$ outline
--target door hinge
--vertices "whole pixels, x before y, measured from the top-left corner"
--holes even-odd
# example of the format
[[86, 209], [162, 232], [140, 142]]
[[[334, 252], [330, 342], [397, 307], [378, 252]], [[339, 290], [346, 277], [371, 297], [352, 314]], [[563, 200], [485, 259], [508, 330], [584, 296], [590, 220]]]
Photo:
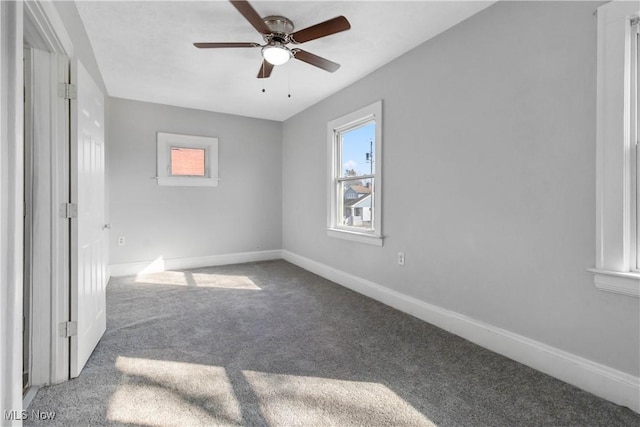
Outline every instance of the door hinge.
[[60, 208], [60, 217], [67, 219], [74, 218], [78, 217], [77, 216], [77, 210], [78, 212], [77, 205], [74, 203], [63, 203]]
[[63, 322], [59, 324], [59, 335], [64, 338], [66, 338], [77, 335], [77, 322], [73, 321], [66, 321], [68, 322]]
[[58, 88], [58, 96], [65, 99], [76, 99], [77, 97], [77, 89], [75, 85], [68, 83], [59, 83]]

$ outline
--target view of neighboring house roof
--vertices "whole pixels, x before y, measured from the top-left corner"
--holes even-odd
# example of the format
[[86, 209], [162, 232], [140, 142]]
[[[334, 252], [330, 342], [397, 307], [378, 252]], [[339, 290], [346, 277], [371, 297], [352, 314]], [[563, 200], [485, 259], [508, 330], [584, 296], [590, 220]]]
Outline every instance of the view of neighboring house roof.
[[371, 189], [370, 187], [355, 185], [353, 185], [349, 188], [360, 194], [369, 194], [371, 193]]

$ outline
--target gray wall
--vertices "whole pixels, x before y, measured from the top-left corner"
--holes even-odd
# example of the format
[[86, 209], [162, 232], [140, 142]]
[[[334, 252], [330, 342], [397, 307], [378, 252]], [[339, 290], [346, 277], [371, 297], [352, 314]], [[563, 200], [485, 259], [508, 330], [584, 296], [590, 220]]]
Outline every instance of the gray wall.
[[[281, 248], [281, 207], [282, 124], [276, 122], [140, 102], [111, 98], [109, 123], [108, 179], [110, 187], [110, 214], [112, 225], [110, 244], [111, 264], [152, 261], [161, 255], [164, 259], [197, 257]], [[221, 179], [218, 187], [176, 187], [158, 186], [153, 178], [156, 174], [156, 134], [164, 132], [217, 137], [219, 141], [219, 175]], [[117, 236], [126, 236], [126, 246], [117, 246]]]
[[[525, 336], [637, 376], [640, 344], [638, 299], [597, 291], [586, 269], [594, 265], [595, 254], [596, 20], [593, 14], [598, 2], [500, 2], [417, 48], [342, 91], [286, 121], [283, 130], [283, 245], [284, 249], [436, 305]], [[326, 122], [383, 98], [383, 231], [387, 238], [382, 249], [326, 236]], [[396, 252], [406, 251], [406, 267], [396, 265]]]

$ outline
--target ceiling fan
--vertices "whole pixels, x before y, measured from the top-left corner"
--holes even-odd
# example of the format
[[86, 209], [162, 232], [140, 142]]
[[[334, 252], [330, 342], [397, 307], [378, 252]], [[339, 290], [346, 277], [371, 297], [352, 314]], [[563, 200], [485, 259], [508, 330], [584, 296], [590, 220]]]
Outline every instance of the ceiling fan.
[[282, 65], [292, 58], [296, 59], [330, 72], [335, 72], [341, 65], [298, 48], [289, 48], [287, 44], [299, 44], [351, 29], [349, 21], [343, 16], [339, 16], [304, 29], [293, 32], [294, 26], [291, 20], [282, 16], [274, 15], [261, 18], [248, 1], [244, 0], [229, 0], [232, 4], [261, 35], [265, 41], [264, 45], [253, 42], [207, 42], [193, 43], [196, 48], [261, 48], [263, 59], [257, 78], [269, 78], [275, 65]]

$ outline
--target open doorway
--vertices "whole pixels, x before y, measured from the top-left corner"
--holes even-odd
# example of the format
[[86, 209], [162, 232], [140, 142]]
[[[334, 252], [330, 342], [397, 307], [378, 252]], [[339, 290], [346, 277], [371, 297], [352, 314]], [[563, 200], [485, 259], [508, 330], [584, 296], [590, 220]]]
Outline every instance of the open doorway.
[[24, 2], [24, 46], [23, 50], [24, 72], [24, 177], [23, 289], [22, 378], [23, 404], [25, 408], [39, 386], [61, 382], [69, 379], [69, 339], [60, 333], [60, 326], [68, 323], [70, 314], [69, 287], [70, 220], [63, 215], [62, 208], [69, 200], [70, 188], [69, 149], [70, 103], [59, 84], [69, 80], [70, 60], [66, 54], [68, 50], [55, 36], [45, 10], [53, 6], [35, 2]]
[[105, 195], [104, 96], [78, 59], [70, 57], [73, 49], [55, 8], [51, 2], [24, 2], [25, 122], [25, 193], [24, 274], [23, 391], [27, 391], [23, 404], [28, 405], [28, 395], [38, 386], [59, 383], [78, 376], [106, 327], [106, 270], [108, 226], [105, 222]]
[[69, 319], [69, 274], [68, 270], [69, 246], [69, 221], [59, 215], [62, 201], [68, 200], [69, 189], [68, 170], [69, 142], [68, 132], [69, 120], [69, 109], [63, 98], [58, 97], [57, 85], [61, 74], [68, 74], [69, 60], [63, 56], [36, 48], [25, 42], [24, 55], [24, 244], [23, 301], [23, 337], [22, 380], [23, 396], [27, 401], [32, 387], [68, 380], [68, 341], [58, 333], [58, 325]]

